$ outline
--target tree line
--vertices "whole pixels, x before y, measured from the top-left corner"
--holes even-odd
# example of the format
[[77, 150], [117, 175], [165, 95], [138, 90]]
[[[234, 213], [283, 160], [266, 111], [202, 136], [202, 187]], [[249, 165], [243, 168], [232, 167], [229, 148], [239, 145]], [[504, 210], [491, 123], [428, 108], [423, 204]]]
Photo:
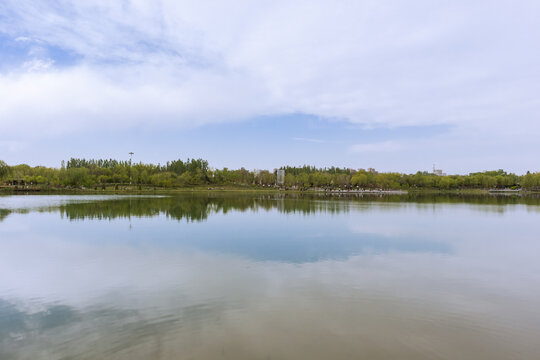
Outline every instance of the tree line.
[[54, 187], [77, 188], [83, 187], [90, 188], [124, 185], [150, 186], [162, 188], [173, 188], [206, 185], [212, 186], [279, 187], [303, 190], [314, 188], [351, 190], [356, 189], [399, 189], [403, 190], [416, 189], [499, 189], [508, 188], [517, 189], [540, 190], [540, 172], [518, 175], [500, 170], [471, 173], [467, 175], [450, 175], [440, 176], [427, 172], [418, 172], [414, 174], [406, 174], [394, 172], [379, 173], [373, 170], [338, 168], [334, 167], [322, 168], [311, 166], [294, 167], [286, 166], [280, 168], [285, 174], [283, 183], [277, 184], [277, 170], [219, 169], [211, 168], [206, 160], [200, 159], [175, 160], [162, 164], [131, 163], [131, 161], [120, 161], [112, 159], [80, 159], [72, 158], [67, 161], [63, 161], [60, 168], [37, 166], [33, 167], [25, 164], [10, 166], [0, 160], [0, 179], [4, 183], [22, 183]]

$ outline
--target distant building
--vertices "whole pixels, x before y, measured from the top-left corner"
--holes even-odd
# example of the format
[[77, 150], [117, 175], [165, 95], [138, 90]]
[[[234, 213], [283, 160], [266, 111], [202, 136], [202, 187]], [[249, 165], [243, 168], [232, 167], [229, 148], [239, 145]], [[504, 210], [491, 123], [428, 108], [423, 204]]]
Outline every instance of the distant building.
[[368, 168], [367, 171], [370, 173], [375, 174], [379, 173], [373, 168]]
[[285, 181], [285, 170], [279, 169], [281, 170], [277, 170], [276, 177], [276, 183], [279, 185], [283, 185]]
[[436, 170], [435, 165], [433, 165], [433, 174], [439, 176], [445, 176], [448, 175], [441, 170], [443, 169], [437, 169]]

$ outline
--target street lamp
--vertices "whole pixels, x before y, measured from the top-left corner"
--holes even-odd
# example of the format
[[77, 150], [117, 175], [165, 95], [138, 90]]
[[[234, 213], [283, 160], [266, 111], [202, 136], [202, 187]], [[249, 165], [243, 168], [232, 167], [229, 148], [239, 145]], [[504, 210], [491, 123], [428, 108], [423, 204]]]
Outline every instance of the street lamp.
[[134, 154], [133, 152], [129, 152], [130, 158], [130, 185], [132, 184], [132, 157]]

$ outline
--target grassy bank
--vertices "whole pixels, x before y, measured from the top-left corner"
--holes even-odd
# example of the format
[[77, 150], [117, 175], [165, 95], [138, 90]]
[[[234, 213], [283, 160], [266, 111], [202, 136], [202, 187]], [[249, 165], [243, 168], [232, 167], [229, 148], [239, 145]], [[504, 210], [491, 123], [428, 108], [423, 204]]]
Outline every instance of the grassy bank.
[[199, 185], [186, 187], [170, 188], [147, 186], [111, 186], [87, 188], [79, 188], [36, 186], [28, 186], [22, 187], [6, 186], [0, 187], [0, 194], [169, 194], [197, 192], [231, 192], [254, 193], [297, 193], [340, 194], [417, 194], [432, 195], [443, 194], [480, 195], [496, 194], [505, 195], [516, 195], [539, 194], [539, 191], [528, 191], [524, 190], [514, 191], [498, 191], [494, 192], [490, 189], [417, 189], [401, 190], [397, 189], [381, 190], [368, 190], [364, 191], [354, 190], [340, 190], [308, 189], [304, 190], [267, 187], [234, 185], [222, 186], [205, 186]]
[[29, 186], [23, 187], [5, 186], [0, 188], [0, 194], [18, 194], [22, 193], [27, 194], [171, 194], [178, 193], [201, 192], [215, 191], [224, 192], [242, 192], [265, 193], [276, 193], [284, 190], [273, 188], [251, 187], [243, 186], [221, 186], [217, 187], [211, 186], [196, 186], [176, 188], [171, 188], [147, 186], [124, 186], [118, 187], [112, 186], [88, 188], [68, 188], [40, 186]]

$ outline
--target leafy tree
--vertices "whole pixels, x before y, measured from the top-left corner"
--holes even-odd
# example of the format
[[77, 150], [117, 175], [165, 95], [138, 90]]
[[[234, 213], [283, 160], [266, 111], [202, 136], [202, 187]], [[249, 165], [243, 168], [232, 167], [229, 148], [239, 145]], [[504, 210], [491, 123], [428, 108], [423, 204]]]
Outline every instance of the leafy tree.
[[[33, 167], [23, 164], [10, 167], [0, 160], [0, 178], [5, 178], [10, 172], [15, 179], [43, 185], [74, 187], [113, 184], [117, 186], [130, 183], [130, 176], [133, 184], [166, 187], [191, 186], [207, 184], [254, 186], [274, 186], [276, 181], [276, 172], [266, 170], [254, 172], [242, 168], [235, 170], [227, 169], [210, 169], [206, 160], [200, 159], [175, 160], [164, 165], [139, 163], [134, 165], [127, 161], [120, 161], [112, 159], [83, 159], [71, 158], [60, 168], [51, 168], [40, 166]], [[461, 175], [439, 176], [426, 172], [418, 172], [414, 174], [386, 173], [368, 172], [362, 169], [357, 170], [337, 167], [322, 168], [306, 165], [299, 167], [281, 167], [285, 172], [285, 186], [302, 189], [317, 188], [330, 188], [349, 189], [353, 187], [368, 189], [421, 189], [500, 188], [509, 188], [540, 189], [540, 173], [528, 173], [522, 176], [506, 172], [502, 169]]]
[[79, 186], [89, 186], [93, 185], [94, 181], [89, 176], [89, 169], [82, 167], [74, 167], [66, 169], [63, 175], [63, 181], [64, 185], [76, 187]]
[[11, 169], [4, 161], [0, 160], [0, 179], [6, 177], [9, 173], [10, 175]]

